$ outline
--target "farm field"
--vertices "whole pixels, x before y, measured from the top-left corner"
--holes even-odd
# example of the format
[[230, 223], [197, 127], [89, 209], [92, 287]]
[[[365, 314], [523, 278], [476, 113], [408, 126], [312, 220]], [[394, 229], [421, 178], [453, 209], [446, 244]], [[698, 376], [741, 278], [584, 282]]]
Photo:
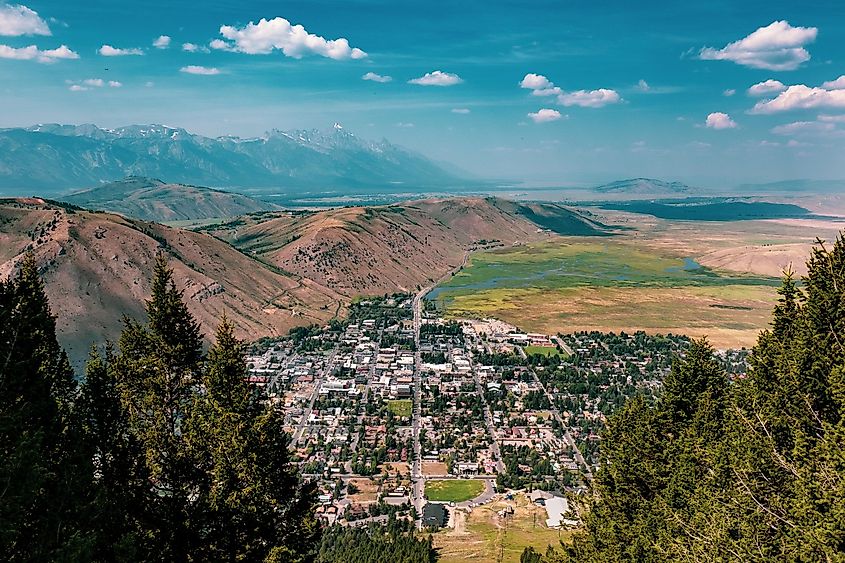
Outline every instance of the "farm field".
[[679, 255], [663, 246], [664, 239], [634, 240], [628, 236], [612, 239], [557, 239], [552, 241], [482, 252], [473, 255], [466, 267], [428, 295], [450, 317], [495, 317], [529, 331], [551, 333], [583, 330], [669, 332], [708, 337], [718, 347], [739, 347], [753, 344], [759, 331], [767, 325], [780, 280], [772, 276], [712, 269], [701, 265], [692, 257]]
[[446, 480], [434, 480], [426, 481], [425, 486], [425, 495], [428, 500], [439, 502], [463, 502], [474, 498], [481, 494], [485, 488], [483, 480], [463, 479], [448, 479]]
[[[537, 552], [545, 554], [548, 545], [558, 545], [560, 541], [568, 542], [572, 532], [550, 529], [544, 524], [547, 516], [544, 508], [534, 505], [522, 494], [509, 501], [499, 500], [467, 512], [463, 510], [456, 510], [454, 529], [444, 530], [434, 535], [434, 546], [439, 549], [440, 563], [466, 563], [472, 561], [498, 561], [501, 553], [503, 563], [519, 563], [521, 554], [527, 546], [533, 546]], [[514, 514], [505, 520], [497, 513], [508, 505], [514, 508]]]

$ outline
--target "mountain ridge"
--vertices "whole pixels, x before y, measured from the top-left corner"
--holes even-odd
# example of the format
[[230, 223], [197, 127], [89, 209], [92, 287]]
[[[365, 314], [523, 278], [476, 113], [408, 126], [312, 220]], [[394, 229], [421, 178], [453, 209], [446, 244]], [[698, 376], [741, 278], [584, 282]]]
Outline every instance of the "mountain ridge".
[[0, 129], [0, 188], [60, 191], [87, 187], [127, 176], [166, 178], [175, 183], [217, 187], [282, 188], [290, 190], [340, 188], [371, 189], [397, 185], [419, 187], [459, 185], [463, 180], [422, 155], [384, 140], [372, 141], [363, 139], [337, 125], [325, 132], [317, 129], [288, 131], [272, 130], [260, 137], [244, 138], [233, 136], [205, 137], [181, 128], [161, 125], [133, 125], [109, 129], [90, 124], [75, 125], [42, 124], [24, 128]]
[[122, 179], [61, 197], [62, 200], [85, 208], [118, 213], [127, 216], [149, 221], [164, 222], [182, 220], [198, 220], [234, 216], [256, 212], [280, 209], [278, 206], [237, 193], [198, 186], [168, 183], [158, 179], [136, 176], [130, 176]]

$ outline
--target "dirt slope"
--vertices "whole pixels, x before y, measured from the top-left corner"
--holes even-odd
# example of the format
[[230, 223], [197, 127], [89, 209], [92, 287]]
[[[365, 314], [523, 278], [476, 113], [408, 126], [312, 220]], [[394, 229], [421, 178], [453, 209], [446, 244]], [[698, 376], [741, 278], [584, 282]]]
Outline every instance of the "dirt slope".
[[144, 302], [149, 296], [150, 275], [156, 253], [163, 250], [169, 258], [178, 287], [183, 289], [189, 308], [199, 321], [205, 334], [210, 335], [224, 312], [235, 323], [240, 337], [250, 339], [287, 332], [292, 326], [325, 321], [334, 316], [340, 307], [341, 296], [311, 281], [272, 270], [221, 241], [207, 235], [124, 218], [117, 215], [76, 211], [36, 200], [0, 201], [0, 279], [11, 274], [27, 249], [32, 249], [42, 269], [53, 312], [57, 317], [60, 339], [77, 367], [84, 359], [91, 343], [116, 338], [120, 331], [122, 314], [142, 320]]
[[[481, 246], [518, 244], [549, 237], [551, 228], [560, 234], [601, 235], [607, 233], [603, 226], [571, 209], [552, 204], [527, 206], [492, 198], [451, 198], [419, 201], [387, 206], [341, 208], [312, 213], [276, 213], [250, 217], [212, 228], [212, 232], [247, 253], [257, 255], [282, 269], [310, 279], [346, 296], [368, 295], [413, 289], [441, 277], [460, 264], [466, 251]], [[542, 218], [532, 221], [529, 217]]]

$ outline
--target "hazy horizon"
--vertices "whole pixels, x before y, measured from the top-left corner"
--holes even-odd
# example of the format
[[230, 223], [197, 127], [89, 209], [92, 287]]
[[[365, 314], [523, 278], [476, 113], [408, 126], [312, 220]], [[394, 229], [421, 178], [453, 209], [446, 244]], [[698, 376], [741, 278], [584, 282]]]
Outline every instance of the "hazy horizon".
[[724, 186], [801, 178], [845, 179], [841, 154], [845, 146], [845, 6], [831, 1], [802, 6], [786, 2], [711, 2], [704, 5], [644, 5], [630, 12], [619, 1], [600, 6], [533, 2], [522, 5], [429, 3], [410, 6], [371, 0], [348, 2], [241, 3], [151, 2], [141, 6], [124, 1], [77, 6], [52, 0], [0, 5], [0, 104], [9, 109], [0, 119], [0, 127], [23, 127], [39, 123], [93, 123], [101, 127], [161, 123], [209, 136], [256, 136], [270, 129], [326, 128], [337, 121], [363, 138], [383, 138], [481, 177], [540, 184], [593, 185], [620, 178], [655, 177], [706, 186]]

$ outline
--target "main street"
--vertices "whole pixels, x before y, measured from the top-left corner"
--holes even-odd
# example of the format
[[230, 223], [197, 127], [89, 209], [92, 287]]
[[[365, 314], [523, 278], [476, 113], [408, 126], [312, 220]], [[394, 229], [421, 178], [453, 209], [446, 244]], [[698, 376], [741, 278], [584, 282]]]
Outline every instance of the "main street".
[[420, 336], [422, 321], [422, 313], [424, 298], [430, 291], [440, 283], [448, 279], [463, 268], [468, 260], [470, 251], [466, 251], [460, 264], [436, 281], [421, 289], [415, 296], [413, 302], [413, 317], [415, 349], [414, 392], [412, 426], [413, 448], [413, 462], [411, 471], [412, 489], [412, 496], [411, 501], [420, 519], [425, 502], [424, 492], [425, 486], [425, 480], [421, 468], [421, 446], [419, 437], [420, 429], [422, 386], [422, 364], [420, 348], [421, 342]]

